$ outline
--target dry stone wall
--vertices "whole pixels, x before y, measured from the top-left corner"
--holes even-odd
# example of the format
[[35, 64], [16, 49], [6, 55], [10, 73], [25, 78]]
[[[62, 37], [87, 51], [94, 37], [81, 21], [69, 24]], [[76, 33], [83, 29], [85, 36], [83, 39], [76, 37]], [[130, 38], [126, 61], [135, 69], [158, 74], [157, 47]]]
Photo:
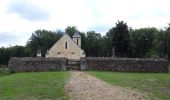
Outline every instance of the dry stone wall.
[[39, 71], [57, 71], [66, 70], [66, 59], [64, 58], [51, 58], [35, 57], [12, 57], [9, 62], [8, 67], [11, 70], [9, 71], [16, 72], [24, 72]]
[[105, 58], [101, 57], [87, 57], [85, 58], [81, 58], [81, 70], [92, 70], [107, 71], [124, 72], [168, 72], [168, 64], [169, 64], [168, 60], [160, 59], [149, 59], [133, 58], [113, 58], [109, 57]]

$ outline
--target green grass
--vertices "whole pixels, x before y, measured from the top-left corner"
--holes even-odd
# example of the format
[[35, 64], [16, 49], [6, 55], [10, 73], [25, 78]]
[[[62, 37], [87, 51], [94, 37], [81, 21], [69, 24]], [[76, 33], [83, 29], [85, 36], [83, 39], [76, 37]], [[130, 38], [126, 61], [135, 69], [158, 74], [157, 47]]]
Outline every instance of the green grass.
[[4, 76], [10, 75], [9, 72], [1, 72], [0, 70], [0, 79], [3, 75]]
[[151, 97], [151, 99], [159, 98], [163, 100], [170, 100], [170, 73], [122, 73], [110, 72], [106, 72], [90, 71], [89, 74], [96, 76], [96, 77], [105, 81], [113, 85], [115, 85], [123, 87], [132, 89], [136, 89], [146, 93]]
[[37, 72], [21, 73], [17, 73], [8, 75], [6, 74], [0, 73], [0, 100], [40, 100], [44, 99], [53, 100], [59, 100], [57, 99], [63, 100], [67, 99], [67, 97], [64, 93], [64, 86], [67, 82], [69, 77], [69, 73], [65, 71], [66, 72]]
[[1, 73], [0, 71], [0, 77], [8, 75], [9, 74]]

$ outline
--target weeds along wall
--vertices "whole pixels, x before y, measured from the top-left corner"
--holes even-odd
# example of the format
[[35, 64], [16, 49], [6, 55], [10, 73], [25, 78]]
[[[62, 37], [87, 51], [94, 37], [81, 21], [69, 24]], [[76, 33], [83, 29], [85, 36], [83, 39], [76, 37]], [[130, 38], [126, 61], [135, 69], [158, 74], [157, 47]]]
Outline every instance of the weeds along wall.
[[64, 58], [51, 58], [35, 57], [12, 57], [9, 62], [8, 67], [11, 72], [24, 72], [39, 71], [57, 71], [66, 70], [66, 59]]
[[134, 58], [117, 58], [105, 57], [107, 58], [99, 57], [87, 57], [85, 58], [81, 58], [81, 70], [91, 70], [106, 71], [123, 72], [168, 72], [168, 64], [169, 64], [168, 60], [160, 59], [150, 59]]

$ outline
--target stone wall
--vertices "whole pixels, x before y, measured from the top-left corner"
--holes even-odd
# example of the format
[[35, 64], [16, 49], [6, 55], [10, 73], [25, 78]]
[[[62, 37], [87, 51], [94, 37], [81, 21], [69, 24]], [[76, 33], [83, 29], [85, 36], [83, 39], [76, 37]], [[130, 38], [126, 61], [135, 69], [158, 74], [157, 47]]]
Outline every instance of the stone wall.
[[85, 58], [81, 58], [81, 70], [92, 70], [107, 71], [124, 72], [168, 72], [168, 66], [169, 62], [167, 60], [159, 59], [149, 59], [133, 58], [113, 58], [109, 57], [105, 58], [99, 57], [87, 57]]
[[51, 58], [35, 57], [12, 57], [9, 62], [8, 67], [11, 70], [9, 71], [16, 72], [23, 72], [38, 71], [55, 71], [66, 70], [66, 59], [64, 58]]

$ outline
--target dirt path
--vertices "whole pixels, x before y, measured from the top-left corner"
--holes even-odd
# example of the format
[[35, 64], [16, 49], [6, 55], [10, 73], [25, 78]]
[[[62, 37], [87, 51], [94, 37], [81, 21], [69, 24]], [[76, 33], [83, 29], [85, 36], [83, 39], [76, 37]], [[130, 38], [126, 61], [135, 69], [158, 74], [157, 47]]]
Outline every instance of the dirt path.
[[69, 97], [70, 100], [145, 100], [145, 96], [139, 93], [137, 93], [134, 91], [128, 90], [120, 87], [114, 86], [112, 86], [108, 84], [103, 81], [100, 80], [93, 76], [86, 74], [88, 73], [77, 71], [71, 71], [71, 77], [68, 83], [65, 87], [65, 91]]

